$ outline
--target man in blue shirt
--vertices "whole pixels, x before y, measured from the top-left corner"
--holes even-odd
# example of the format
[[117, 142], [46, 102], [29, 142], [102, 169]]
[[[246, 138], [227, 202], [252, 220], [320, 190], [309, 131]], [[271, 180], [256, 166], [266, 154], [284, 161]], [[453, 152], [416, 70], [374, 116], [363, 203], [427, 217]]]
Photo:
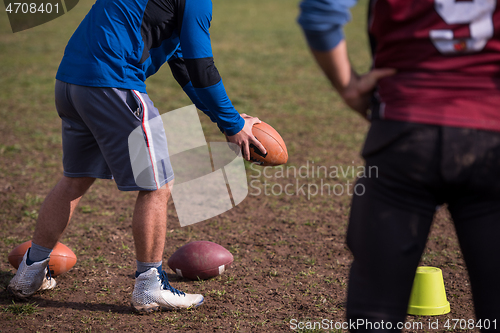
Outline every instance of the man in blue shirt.
[[169, 156], [166, 145], [152, 145], [159, 140], [166, 143], [162, 129], [152, 128], [150, 120], [160, 115], [147, 95], [145, 81], [167, 61], [175, 78], [196, 106], [211, 118], [226, 136], [227, 140], [240, 146], [245, 159], [249, 160], [249, 148], [251, 143], [264, 153], [265, 149], [252, 134], [252, 125], [261, 121], [256, 118], [238, 114], [227, 96], [221, 79], [213, 60], [209, 31], [212, 14], [211, 0], [97, 0], [69, 41], [56, 76], [56, 108], [62, 120], [64, 176], [46, 198], [40, 211], [31, 247], [9, 285], [9, 290], [19, 297], [29, 297], [38, 290], [55, 288], [55, 280], [46, 276], [50, 252], [62, 235], [80, 199], [97, 178], [114, 178], [119, 189], [125, 191], [138, 191], [132, 226], [137, 258], [136, 283], [132, 297], [132, 305], [138, 311], [148, 312], [160, 309], [174, 309], [196, 307], [204, 301], [203, 295], [186, 294], [171, 287], [161, 266], [166, 233], [167, 205], [174, 173], [167, 158], [161, 160], [162, 173], [153, 166], [146, 174], [149, 184], [138, 186], [135, 181], [128, 150], [128, 136], [136, 127], [141, 127], [150, 156]]

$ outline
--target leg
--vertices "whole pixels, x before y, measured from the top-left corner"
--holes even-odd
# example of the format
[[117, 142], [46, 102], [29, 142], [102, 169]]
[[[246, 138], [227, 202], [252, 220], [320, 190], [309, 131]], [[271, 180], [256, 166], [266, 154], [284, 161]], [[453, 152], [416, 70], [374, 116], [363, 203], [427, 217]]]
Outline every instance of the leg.
[[[14, 278], [10, 281], [8, 289], [18, 297], [29, 297], [38, 290], [51, 289], [55, 287], [55, 281], [46, 277], [49, 260], [46, 256], [55, 245], [65, 230], [78, 203], [83, 195], [93, 183], [96, 178], [111, 178], [112, 176], [95, 138], [71, 100], [70, 85], [56, 80], [55, 93], [55, 100], [58, 113], [62, 120], [63, 155], [64, 175], [46, 198], [40, 210], [32, 243], [38, 245], [26, 253]], [[32, 260], [27, 260], [28, 252]]]
[[[439, 200], [433, 193], [439, 184], [439, 130], [435, 127], [419, 125], [409, 129], [395, 122], [381, 122], [372, 124], [365, 146], [366, 171], [373, 170], [364, 178], [360, 178], [357, 184], [357, 194], [353, 198], [347, 236], [347, 243], [353, 254], [354, 258], [350, 273], [347, 306], [347, 318], [352, 321], [362, 320], [373, 325], [358, 325], [354, 332], [372, 332], [401, 331], [396, 329], [398, 322], [404, 322], [416, 269], [425, 246], [434, 213]], [[387, 325], [382, 329], [375, 330], [373, 323], [382, 322], [392, 324], [392, 330]]]
[[[170, 192], [166, 184], [172, 181], [174, 177], [169, 159], [168, 148], [160, 114], [146, 94], [124, 89], [83, 87], [63, 84], [62, 88], [71, 89], [71, 104], [61, 109], [68, 112], [61, 115], [65, 124], [66, 132], [70, 138], [81, 137], [72, 147], [73, 140], [67, 140], [65, 172], [71, 172], [67, 175], [89, 175], [99, 178], [108, 178], [112, 175], [121, 191], [139, 191], [134, 212], [132, 226], [137, 258], [139, 262], [140, 272], [136, 272], [136, 281], [131, 303], [136, 310], [148, 312], [161, 308], [171, 309], [195, 307], [203, 302], [203, 295], [189, 295], [172, 288], [168, 282], [167, 275], [162, 269], [160, 265], [165, 243], [167, 217], [166, 208]], [[85, 151], [89, 145], [89, 140], [93, 148], [92, 162], [86, 163], [82, 166], [82, 159], [79, 152]], [[73, 112], [70, 106], [76, 108], [77, 112]], [[94, 138], [94, 133], [100, 134]], [[73, 151], [73, 157], [68, 158]]]
[[[149, 263], [160, 262], [162, 259], [165, 241], [167, 220], [167, 202], [170, 195], [170, 186], [173, 181], [160, 189], [155, 191], [140, 191], [136, 203], [132, 224], [137, 260], [144, 263]], [[159, 268], [155, 267], [141, 273], [136, 273], [136, 282], [132, 297], [132, 305], [137, 311], [144, 312], [149, 312], [161, 309], [178, 309], [195, 307], [201, 305], [204, 300], [203, 296], [198, 294], [186, 294], [174, 288], [169, 284], [166, 272]]]
[[461, 248], [467, 267], [471, 283], [477, 321], [481, 320], [484, 332], [489, 326], [488, 331], [500, 332], [500, 304], [497, 299], [500, 294], [500, 231], [500, 175], [498, 171], [500, 167], [500, 133], [483, 131], [467, 130], [450, 128], [446, 132], [448, 145], [445, 168], [453, 172], [448, 173], [451, 183], [449, 209], [454, 221]]
[[165, 186], [159, 190], [153, 191], [140, 191], [137, 198], [132, 223], [132, 227], [136, 251], [136, 256], [138, 261], [147, 262], [158, 262], [162, 260], [165, 242], [167, 221], [167, 204], [170, 194], [169, 186]]
[[[41, 208], [35, 229], [35, 234], [33, 239], [33, 243], [50, 249], [54, 247], [66, 228], [77, 205], [82, 196], [94, 182], [95, 178], [70, 178], [63, 176], [46, 198]], [[56, 285], [55, 279], [47, 278], [47, 267], [49, 258], [40, 261], [29, 263], [27, 260], [29, 251], [24, 256], [24, 257], [14, 277], [10, 282], [8, 288], [14, 295], [21, 298], [25, 298], [30, 296], [39, 290], [53, 289]]]
[[71, 178], [63, 176], [46, 198], [40, 210], [33, 239], [33, 243], [48, 248], [53, 248], [62, 235], [68, 224], [75, 209], [81, 198], [95, 181], [95, 178]]
[[464, 220], [460, 218], [450, 209], [455, 223], [457, 234], [470, 277], [476, 315], [476, 320], [480, 320], [483, 324], [489, 321], [490, 327], [488, 331], [500, 332], [500, 304], [497, 299], [500, 294], [500, 256], [498, 255], [500, 252], [500, 209], [500, 202], [498, 201], [484, 208], [483, 213], [489, 209], [494, 207], [498, 210], [492, 214], [486, 214], [472, 219]]
[[[363, 196], [354, 196], [352, 206], [347, 239], [347, 243], [354, 256], [350, 272], [347, 306], [347, 318], [353, 321], [361, 319], [374, 323], [383, 321], [386, 323], [390, 322], [394, 329], [397, 324], [405, 321], [410, 294], [416, 270], [423, 252], [433, 217], [435, 206], [429, 205], [428, 210], [419, 210], [414, 207], [392, 199], [388, 202], [372, 183], [373, 179], [362, 179], [357, 183], [365, 186], [366, 192]], [[355, 332], [385, 332], [394, 330], [371, 330], [369, 325], [359, 327]]]

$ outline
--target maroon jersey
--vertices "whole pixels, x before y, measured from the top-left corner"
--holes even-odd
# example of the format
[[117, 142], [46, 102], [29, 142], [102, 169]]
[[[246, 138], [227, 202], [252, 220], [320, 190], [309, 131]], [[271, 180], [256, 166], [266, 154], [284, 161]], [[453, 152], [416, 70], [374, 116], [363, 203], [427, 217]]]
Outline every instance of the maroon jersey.
[[379, 97], [381, 104], [381, 117], [395, 120], [500, 131], [500, 9], [495, 0], [376, 0], [371, 2], [371, 13], [369, 21], [369, 30], [374, 43], [374, 67], [379, 68], [396, 68], [398, 72], [394, 76], [379, 80]]

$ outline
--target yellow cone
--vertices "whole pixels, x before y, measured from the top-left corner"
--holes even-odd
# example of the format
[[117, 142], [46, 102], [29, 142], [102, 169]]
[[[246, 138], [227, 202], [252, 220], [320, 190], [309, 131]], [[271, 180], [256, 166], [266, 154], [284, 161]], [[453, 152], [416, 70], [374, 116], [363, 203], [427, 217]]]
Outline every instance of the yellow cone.
[[408, 314], [413, 315], [423, 315], [427, 316], [434, 315], [442, 315], [450, 312], [450, 305], [447, 300], [445, 290], [442, 272], [440, 268], [422, 266], [417, 268], [409, 303], [408, 310]]

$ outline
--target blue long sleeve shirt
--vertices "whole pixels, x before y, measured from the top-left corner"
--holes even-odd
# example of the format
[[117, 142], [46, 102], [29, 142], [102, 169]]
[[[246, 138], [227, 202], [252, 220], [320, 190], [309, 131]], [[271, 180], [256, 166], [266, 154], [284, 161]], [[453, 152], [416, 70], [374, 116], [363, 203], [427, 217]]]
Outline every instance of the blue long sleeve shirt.
[[212, 0], [97, 0], [69, 41], [56, 76], [57, 79], [68, 83], [86, 86], [131, 89], [146, 93], [146, 79], [157, 72], [165, 62], [169, 63], [175, 77], [184, 90], [199, 109], [203, 111], [228, 135], [234, 135], [242, 129], [245, 122], [233, 106], [227, 95], [222, 81], [213, 60], [209, 29], [212, 16]]
[[343, 31], [343, 26], [351, 19], [349, 8], [356, 4], [357, 0], [303, 0], [300, 4], [300, 13], [298, 18], [298, 22], [301, 26], [310, 47], [315, 50], [320, 51], [327, 51], [333, 49], [344, 38]]

